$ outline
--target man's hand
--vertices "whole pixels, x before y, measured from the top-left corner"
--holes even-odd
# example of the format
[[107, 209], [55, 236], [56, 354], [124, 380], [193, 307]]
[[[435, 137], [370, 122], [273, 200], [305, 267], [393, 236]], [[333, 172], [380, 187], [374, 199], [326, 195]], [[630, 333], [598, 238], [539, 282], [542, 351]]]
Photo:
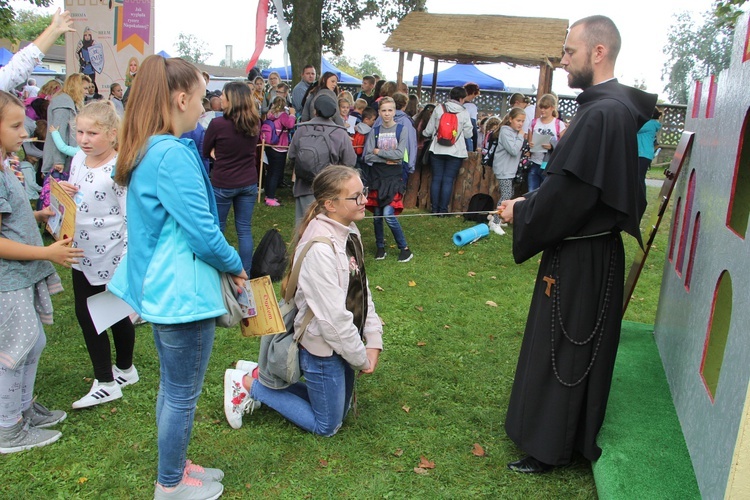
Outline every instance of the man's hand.
[[514, 213], [514, 206], [516, 202], [526, 200], [522, 197], [519, 198], [508, 200], [503, 201], [500, 206], [500, 216], [503, 221], [507, 223], [513, 223]]

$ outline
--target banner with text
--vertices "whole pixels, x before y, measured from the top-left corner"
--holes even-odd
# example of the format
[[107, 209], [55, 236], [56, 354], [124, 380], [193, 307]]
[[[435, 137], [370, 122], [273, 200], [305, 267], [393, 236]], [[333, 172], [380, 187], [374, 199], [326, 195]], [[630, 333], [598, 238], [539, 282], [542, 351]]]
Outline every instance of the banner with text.
[[156, 0], [65, 0], [65, 8], [71, 12], [76, 32], [66, 34], [66, 67], [68, 75], [78, 71], [89, 76], [96, 85], [98, 92], [109, 99], [109, 89], [112, 83], [120, 83], [124, 89], [130, 86], [141, 62], [145, 57], [154, 53], [154, 5]]

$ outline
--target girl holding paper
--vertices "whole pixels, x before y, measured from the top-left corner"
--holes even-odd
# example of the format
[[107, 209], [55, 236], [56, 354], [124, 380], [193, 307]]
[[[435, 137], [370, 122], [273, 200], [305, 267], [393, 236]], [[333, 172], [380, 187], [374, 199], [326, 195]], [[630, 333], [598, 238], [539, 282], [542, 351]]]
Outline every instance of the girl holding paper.
[[[530, 163], [528, 177], [528, 185], [529, 191], [535, 190], [540, 186], [544, 179], [544, 168], [546, 165], [546, 160], [565, 131], [565, 124], [561, 120], [557, 118], [557, 98], [551, 94], [544, 94], [539, 100], [537, 107], [540, 109], [540, 117], [532, 120], [530, 129], [528, 135], [528, 141], [531, 152]], [[549, 142], [541, 145], [541, 151], [535, 151], [534, 144], [534, 136], [545, 136], [549, 137]]]
[[113, 181], [112, 175], [117, 157], [117, 135], [119, 127], [119, 117], [113, 105], [105, 100], [88, 103], [76, 117], [76, 140], [81, 150], [72, 158], [69, 180], [60, 182], [61, 187], [75, 200], [77, 207], [74, 246], [84, 250], [84, 256], [80, 263], [72, 266], [72, 277], [76, 314], [93, 367], [95, 379], [88, 393], [71, 405], [75, 409], [86, 408], [122, 398], [121, 388], [138, 382], [139, 376], [133, 364], [135, 333], [133, 325], [128, 316], [111, 326], [116, 354], [116, 364], [112, 364], [110, 340], [106, 331], [98, 334], [88, 311], [87, 299], [103, 291], [113, 275], [127, 246], [126, 209], [126, 189]]

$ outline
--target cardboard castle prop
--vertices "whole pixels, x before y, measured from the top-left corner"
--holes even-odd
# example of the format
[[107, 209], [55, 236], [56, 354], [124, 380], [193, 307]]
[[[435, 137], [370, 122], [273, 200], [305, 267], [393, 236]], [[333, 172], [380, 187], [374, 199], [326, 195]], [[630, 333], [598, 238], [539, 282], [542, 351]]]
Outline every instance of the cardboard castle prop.
[[673, 194], [674, 208], [654, 333], [698, 483], [703, 498], [750, 498], [750, 291], [750, 243], [748, 229], [750, 214], [750, 76], [750, 17], [746, 12], [737, 23], [730, 68], [708, 82], [696, 82], [694, 94], [688, 107], [685, 130], [695, 134]]

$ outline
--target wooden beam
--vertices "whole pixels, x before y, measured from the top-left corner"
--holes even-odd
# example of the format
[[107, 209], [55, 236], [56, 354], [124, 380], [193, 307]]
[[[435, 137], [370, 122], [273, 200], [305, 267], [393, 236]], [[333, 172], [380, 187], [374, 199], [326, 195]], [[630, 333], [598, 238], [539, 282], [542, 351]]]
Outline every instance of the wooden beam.
[[438, 59], [435, 59], [434, 62], [433, 78], [432, 82], [431, 91], [431, 95], [430, 102], [435, 102], [436, 98], [437, 77], [438, 73]]
[[418, 78], [417, 91], [417, 95], [421, 101], [422, 97], [421, 93], [422, 91], [423, 76], [424, 66], [424, 62], [425, 58], [424, 55], [420, 55], [420, 62]]
[[[553, 71], [554, 69], [551, 63], [547, 59], [540, 67], [537, 95], [537, 103], [541, 96], [551, 92], [552, 80]], [[538, 106], [536, 110], [537, 117], [539, 113]]]
[[397, 84], [399, 84], [403, 83], [403, 77], [404, 59], [405, 55], [404, 52], [400, 50], [399, 53], [399, 58], [397, 74]]

